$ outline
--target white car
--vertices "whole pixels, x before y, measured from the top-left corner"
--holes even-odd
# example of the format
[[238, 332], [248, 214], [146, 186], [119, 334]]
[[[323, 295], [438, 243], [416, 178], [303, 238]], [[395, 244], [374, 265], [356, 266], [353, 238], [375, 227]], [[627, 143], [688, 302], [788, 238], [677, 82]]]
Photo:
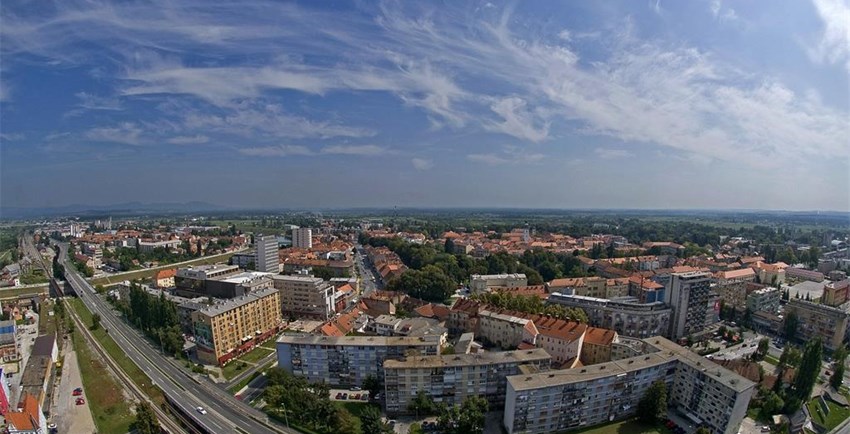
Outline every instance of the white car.
[[207, 412], [203, 407], [197, 407], [196, 410], [199, 413], [206, 416]]

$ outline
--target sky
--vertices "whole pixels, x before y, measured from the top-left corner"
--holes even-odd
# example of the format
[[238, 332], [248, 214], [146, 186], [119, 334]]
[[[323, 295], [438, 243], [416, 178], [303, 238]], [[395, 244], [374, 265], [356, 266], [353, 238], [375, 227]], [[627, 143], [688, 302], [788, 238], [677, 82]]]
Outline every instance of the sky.
[[140, 202], [204, 202], [236, 208], [467, 207], [850, 210], [850, 0], [674, 1], [407, 2], [145, 1], [5, 0], [0, 9], [0, 206], [31, 208]]

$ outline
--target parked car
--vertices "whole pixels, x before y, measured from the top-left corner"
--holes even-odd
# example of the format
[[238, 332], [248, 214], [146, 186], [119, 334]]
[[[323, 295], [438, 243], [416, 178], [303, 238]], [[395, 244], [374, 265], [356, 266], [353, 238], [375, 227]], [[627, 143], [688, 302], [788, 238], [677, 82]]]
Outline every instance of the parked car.
[[72, 392], [72, 396], [80, 396], [82, 395], [82, 391], [77, 389], [76, 389]]
[[359, 393], [355, 395], [351, 398], [355, 400], [360, 400], [361, 396], [361, 394], [360, 395]]
[[369, 399], [369, 395], [367, 394], [363, 394], [360, 399], [364, 401], [367, 401]]
[[81, 397], [80, 397], [75, 400], [76, 405], [81, 405], [85, 404], [85, 399]]
[[341, 398], [342, 400], [346, 400], [348, 398], [348, 394], [347, 393], [343, 393]]
[[336, 394], [335, 399], [340, 400], [338, 399], [342, 399], [342, 395], [344, 395], [340, 392]]

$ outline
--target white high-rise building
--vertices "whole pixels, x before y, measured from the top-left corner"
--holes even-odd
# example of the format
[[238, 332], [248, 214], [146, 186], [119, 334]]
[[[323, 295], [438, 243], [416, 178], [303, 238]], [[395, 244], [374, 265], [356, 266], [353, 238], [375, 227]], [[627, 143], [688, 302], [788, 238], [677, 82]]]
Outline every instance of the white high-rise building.
[[298, 228], [292, 230], [292, 243], [293, 247], [300, 248], [308, 249], [312, 248], [312, 230], [309, 228]]
[[678, 339], [703, 331], [706, 325], [706, 312], [709, 299], [711, 274], [703, 272], [686, 272], [684, 273], [673, 273], [666, 289], [667, 302], [673, 309], [673, 317], [671, 323], [670, 335], [672, 339]]
[[280, 263], [278, 249], [277, 237], [273, 235], [268, 235], [264, 236], [260, 235], [255, 237], [256, 255], [256, 261], [255, 265], [257, 271], [265, 272], [278, 273], [280, 272]]

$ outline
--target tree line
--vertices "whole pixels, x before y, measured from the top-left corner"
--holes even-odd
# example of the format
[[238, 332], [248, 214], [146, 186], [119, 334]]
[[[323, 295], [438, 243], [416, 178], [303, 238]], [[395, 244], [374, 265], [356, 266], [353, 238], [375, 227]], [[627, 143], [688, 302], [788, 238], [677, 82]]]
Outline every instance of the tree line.
[[181, 354], [184, 342], [175, 305], [166, 299], [164, 293], [155, 296], [142, 289], [137, 283], [133, 282], [130, 287], [128, 301], [111, 298], [113, 302], [129, 322], [141, 330], [167, 353], [176, 356]]
[[471, 299], [502, 309], [518, 311], [533, 314], [547, 315], [555, 318], [585, 323], [589, 322], [586, 312], [580, 308], [566, 308], [563, 306], [555, 304], [545, 304], [539, 297], [533, 296], [523, 296], [500, 292], [489, 292], [472, 295]]

